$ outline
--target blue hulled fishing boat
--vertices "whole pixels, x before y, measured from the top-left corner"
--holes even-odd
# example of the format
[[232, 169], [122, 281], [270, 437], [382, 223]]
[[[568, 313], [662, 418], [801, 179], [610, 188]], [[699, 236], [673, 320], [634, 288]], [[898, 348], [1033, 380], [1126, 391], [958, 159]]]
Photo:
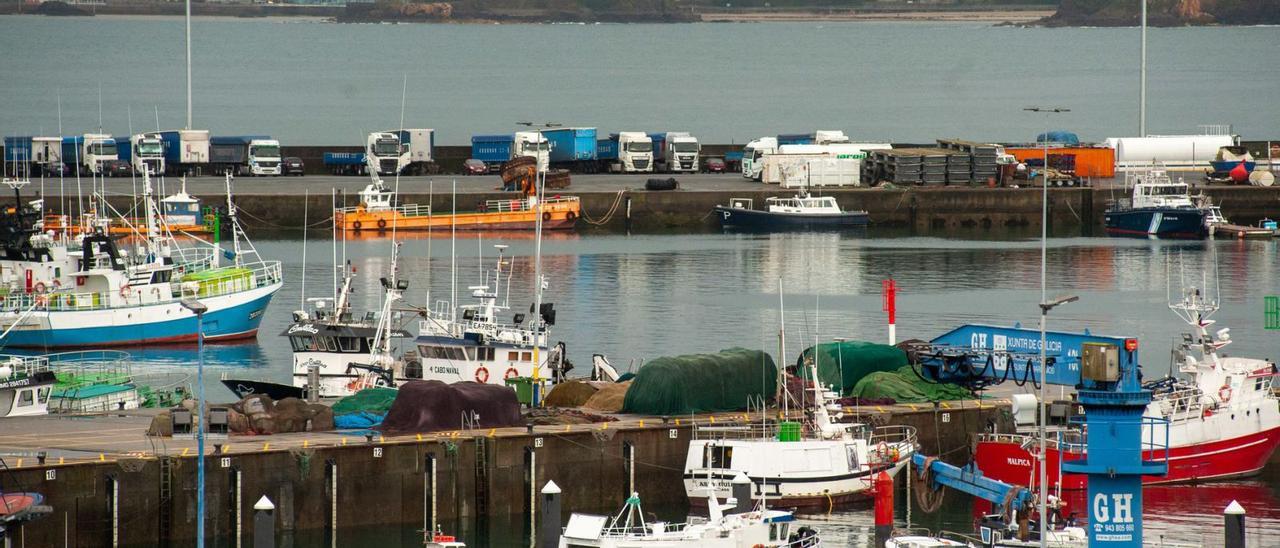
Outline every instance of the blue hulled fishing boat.
[[1214, 208], [1206, 204], [1198, 203], [1191, 198], [1188, 185], [1181, 181], [1173, 182], [1164, 170], [1153, 170], [1145, 174], [1137, 176], [1130, 199], [1121, 201], [1107, 209], [1105, 215], [1105, 227], [1109, 235], [1195, 239], [1204, 238], [1209, 233], [1207, 220]]

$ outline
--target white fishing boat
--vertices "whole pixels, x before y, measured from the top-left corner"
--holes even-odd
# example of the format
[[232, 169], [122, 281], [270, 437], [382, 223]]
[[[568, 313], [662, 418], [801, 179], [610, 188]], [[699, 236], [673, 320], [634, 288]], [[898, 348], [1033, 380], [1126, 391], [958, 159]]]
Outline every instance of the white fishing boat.
[[6, 356], [0, 363], [0, 418], [9, 417], [39, 415], [47, 414], [50, 395], [56, 383], [56, 378], [46, 359], [36, 356]]
[[823, 545], [817, 532], [807, 527], [792, 528], [796, 519], [791, 512], [766, 509], [762, 508], [739, 513], [724, 513], [732, 507], [722, 504], [713, 496], [708, 496], [706, 503], [709, 510], [709, 518], [692, 518], [686, 523], [670, 523], [646, 520], [638, 494], [633, 493], [626, 501], [623, 508], [614, 517], [577, 513], [573, 513], [560, 538], [559, 548], [638, 548], [645, 547], [678, 548], [723, 548], [758, 547], [778, 548], [789, 547], [818, 547]]

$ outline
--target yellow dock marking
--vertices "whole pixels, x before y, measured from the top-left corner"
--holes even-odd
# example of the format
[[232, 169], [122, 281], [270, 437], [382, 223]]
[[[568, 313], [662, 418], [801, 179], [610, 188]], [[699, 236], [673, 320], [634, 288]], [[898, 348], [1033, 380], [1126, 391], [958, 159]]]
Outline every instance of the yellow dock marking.
[[416, 440], [420, 442], [423, 440], [422, 434], [421, 433], [417, 433], [419, 434], [416, 434]]
[[23, 459], [19, 458], [17, 461], [16, 468], [21, 468], [23, 463]]
[[270, 444], [269, 442], [266, 442], [263, 444], [262, 451], [268, 451]]
[[604, 430], [608, 428], [608, 422], [604, 422], [601, 426], [601, 430]]
[[224, 454], [226, 454], [230, 453], [230, 445], [228, 444], [222, 446], [222, 451], [220, 451]]
[[486, 436], [492, 438], [494, 437], [496, 432], [496, 428], [491, 428]]
[[642, 418], [639, 422], [639, 426], [640, 428], [644, 428], [645, 427], [645, 423], [643, 419]]
[[379, 434], [379, 443], [385, 443], [385, 437], [381, 434]]
[[678, 419], [675, 419], [675, 424], [676, 426], [680, 426], [680, 419], [676, 418]]
[[59, 461], [58, 464], [61, 465], [65, 463], [65, 458], [63, 457], [59, 457]]
[[908, 407], [913, 411], [914, 411], [918, 410], [915, 404], [907, 404]]
[[943, 408], [950, 409], [950, 404], [944, 401], [941, 404]]
[[304, 438], [302, 447], [306, 449], [309, 445], [309, 440]]
[[184, 447], [181, 456], [186, 457], [184, 456], [188, 456], [190, 449], [189, 447]]
[[713, 424], [715, 423], [715, 419], [716, 420], [714, 415], [710, 416], [710, 423]]
[[342, 446], [346, 446], [347, 444], [347, 439], [346, 437], [342, 437], [341, 440], [341, 444]]
[[878, 406], [875, 408], [880, 412], [882, 413], [885, 412], [883, 408], [884, 407]]
[[104, 453], [100, 453], [99, 456], [99, 461], [104, 462], [106, 461], [105, 455]]

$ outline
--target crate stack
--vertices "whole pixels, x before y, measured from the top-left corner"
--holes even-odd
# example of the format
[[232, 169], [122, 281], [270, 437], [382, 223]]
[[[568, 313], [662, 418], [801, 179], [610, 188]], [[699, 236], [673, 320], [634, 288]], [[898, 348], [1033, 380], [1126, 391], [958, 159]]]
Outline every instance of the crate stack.
[[973, 171], [972, 173], [973, 159], [969, 154], [951, 152], [947, 157], [947, 185], [963, 185], [970, 184], [973, 180]]
[[923, 155], [919, 149], [887, 149], [870, 151], [868, 156], [864, 161], [864, 180], [871, 181], [888, 181], [896, 185], [919, 184], [923, 181]]
[[997, 145], [952, 139], [938, 140], [939, 146], [967, 156], [970, 168], [967, 180], [962, 176], [958, 161], [956, 162], [957, 170], [948, 169], [948, 184], [958, 184], [985, 183], [989, 178], [998, 177], [999, 169], [997, 164], [998, 150]]
[[945, 149], [921, 149], [923, 172], [923, 183], [927, 186], [944, 186], [947, 182], [947, 177], [948, 163], [950, 152]]

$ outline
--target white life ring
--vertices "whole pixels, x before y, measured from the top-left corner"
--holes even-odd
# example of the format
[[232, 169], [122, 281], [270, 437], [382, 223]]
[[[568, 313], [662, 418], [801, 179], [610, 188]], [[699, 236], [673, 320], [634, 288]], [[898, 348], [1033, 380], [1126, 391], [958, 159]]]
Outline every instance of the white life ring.
[[487, 370], [484, 366], [481, 366], [476, 369], [475, 374], [475, 381], [482, 384], [487, 383], [489, 376], [489, 374]]
[[121, 297], [128, 299], [131, 295], [131, 288], [127, 283], [121, 287], [120, 292]]

